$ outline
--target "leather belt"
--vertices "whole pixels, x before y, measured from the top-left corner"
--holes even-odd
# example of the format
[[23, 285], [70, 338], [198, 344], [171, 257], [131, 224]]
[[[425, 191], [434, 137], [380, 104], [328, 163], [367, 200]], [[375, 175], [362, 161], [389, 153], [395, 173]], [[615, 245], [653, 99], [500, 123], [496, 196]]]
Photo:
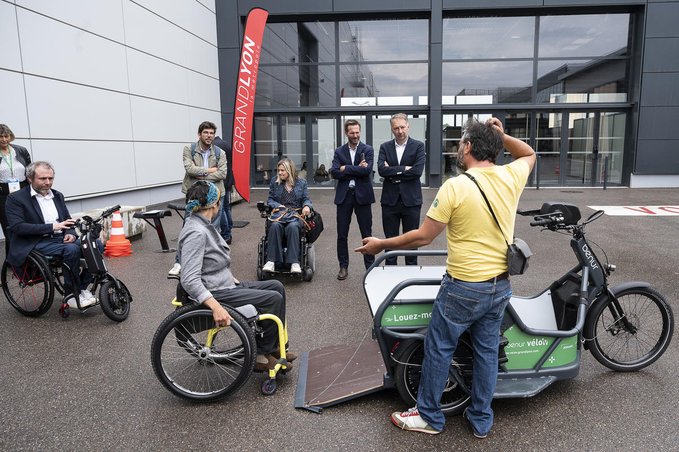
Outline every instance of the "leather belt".
[[507, 272], [502, 273], [492, 278], [482, 281], [465, 281], [458, 278], [453, 278], [450, 274], [446, 272], [446, 273], [451, 280], [460, 282], [471, 283], [495, 283], [499, 281], [504, 280], [509, 278], [509, 273]]

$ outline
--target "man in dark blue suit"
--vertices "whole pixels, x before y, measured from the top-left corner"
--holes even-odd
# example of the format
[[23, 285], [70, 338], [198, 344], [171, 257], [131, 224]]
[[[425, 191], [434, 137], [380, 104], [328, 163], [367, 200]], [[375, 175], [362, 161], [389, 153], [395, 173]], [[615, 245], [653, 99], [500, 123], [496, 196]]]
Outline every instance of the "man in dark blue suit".
[[[19, 268], [33, 249], [45, 255], [63, 256], [63, 262], [76, 271], [76, 277], [80, 286], [79, 300], [81, 308], [95, 304], [96, 298], [86, 289], [92, 277], [85, 269], [79, 279], [77, 275], [81, 253], [80, 244], [73, 229], [74, 222], [66, 206], [63, 194], [51, 189], [54, 178], [54, 170], [50, 163], [43, 161], [35, 161], [26, 168], [26, 176], [31, 184], [11, 194], [7, 199], [6, 210], [11, 237], [9, 251], [7, 258], [8, 263]], [[71, 275], [66, 269], [64, 273], [66, 289], [73, 287]], [[78, 307], [73, 297], [69, 297], [68, 303], [72, 307]]]
[[[344, 127], [348, 142], [335, 150], [331, 170], [332, 177], [337, 180], [336, 192], [334, 202], [337, 206], [337, 254], [340, 268], [337, 278], [341, 280], [347, 279], [349, 259], [347, 240], [353, 211], [356, 216], [362, 238], [372, 236], [372, 217], [371, 204], [375, 202], [372, 179], [374, 156], [374, 151], [372, 147], [360, 142], [361, 125], [358, 121], [351, 119], [345, 122]], [[374, 261], [374, 256], [365, 254], [364, 263], [366, 270]]]
[[[426, 158], [425, 154], [424, 143], [409, 137], [409, 126], [407, 115], [399, 113], [392, 116], [390, 122], [393, 135], [395, 139], [384, 143], [380, 146], [378, 160], [378, 173], [384, 178], [381, 199], [383, 229], [386, 238], [399, 236], [401, 223], [403, 233], [419, 228], [422, 197], [420, 178], [423, 172]], [[417, 258], [410, 256], [405, 259], [407, 265], [417, 265]], [[386, 265], [396, 265], [396, 258], [392, 257], [386, 260]]]

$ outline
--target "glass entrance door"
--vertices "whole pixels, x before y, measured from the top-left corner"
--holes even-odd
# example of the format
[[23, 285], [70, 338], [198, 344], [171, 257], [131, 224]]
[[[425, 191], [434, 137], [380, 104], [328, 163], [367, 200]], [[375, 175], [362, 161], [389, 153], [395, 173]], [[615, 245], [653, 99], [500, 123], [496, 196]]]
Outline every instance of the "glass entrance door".
[[572, 186], [597, 186], [605, 183], [620, 184], [622, 180], [622, 162], [624, 147], [624, 134], [626, 118], [626, 113], [618, 112], [568, 112], [563, 115], [567, 118], [563, 125], [568, 128], [564, 132], [564, 138], [567, 139], [564, 171], [561, 181], [561, 185]]

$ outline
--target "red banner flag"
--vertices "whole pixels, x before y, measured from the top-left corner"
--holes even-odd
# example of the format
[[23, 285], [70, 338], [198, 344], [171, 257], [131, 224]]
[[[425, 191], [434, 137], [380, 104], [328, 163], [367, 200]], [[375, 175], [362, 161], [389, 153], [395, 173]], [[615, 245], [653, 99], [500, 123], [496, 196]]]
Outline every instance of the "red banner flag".
[[254, 8], [249, 13], [246, 23], [240, 60], [234, 110], [232, 145], [233, 151], [233, 170], [236, 190], [248, 203], [250, 199], [250, 169], [253, 117], [256, 87], [262, 39], [268, 15], [266, 9]]

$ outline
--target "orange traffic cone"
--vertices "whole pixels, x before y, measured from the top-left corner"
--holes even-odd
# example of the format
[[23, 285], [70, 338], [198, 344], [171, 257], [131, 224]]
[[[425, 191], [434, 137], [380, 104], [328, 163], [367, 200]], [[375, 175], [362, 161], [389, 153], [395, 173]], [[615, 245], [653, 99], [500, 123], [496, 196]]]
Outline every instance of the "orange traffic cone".
[[111, 224], [110, 237], [106, 244], [104, 254], [105, 256], [114, 257], [127, 256], [132, 253], [130, 241], [125, 237], [120, 210], [113, 213]]

